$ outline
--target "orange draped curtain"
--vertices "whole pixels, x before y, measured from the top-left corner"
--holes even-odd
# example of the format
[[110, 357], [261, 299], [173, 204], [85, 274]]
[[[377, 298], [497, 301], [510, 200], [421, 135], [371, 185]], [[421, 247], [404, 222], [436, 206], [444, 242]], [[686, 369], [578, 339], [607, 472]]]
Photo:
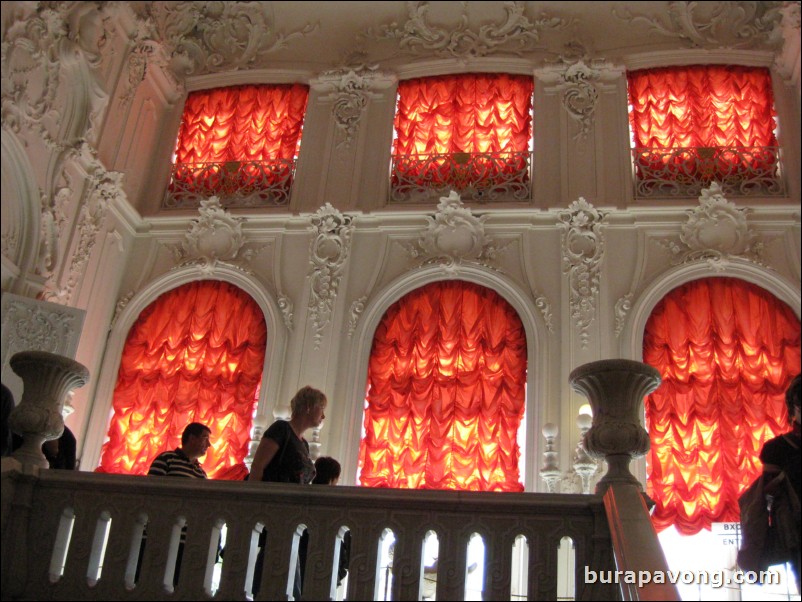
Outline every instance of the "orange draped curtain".
[[[776, 124], [771, 79], [768, 69], [736, 66], [697, 65], [684, 67], [670, 67], [640, 70], [627, 73], [630, 108], [629, 119], [635, 148], [664, 149], [700, 147], [778, 147], [775, 135]], [[676, 177], [686, 177], [693, 174], [694, 169], [686, 166], [677, 170]], [[738, 163], [743, 160], [731, 154], [719, 161]], [[759, 152], [752, 161], [773, 163], [772, 157], [761, 159]], [[720, 170], [728, 170], [728, 165], [719, 165]], [[754, 164], [757, 169], [767, 166]]]
[[308, 97], [308, 87], [300, 84], [281, 85], [245, 85], [190, 92], [186, 101], [175, 152], [175, 164], [207, 163], [268, 162], [290, 161], [297, 156], [300, 145], [302, 128]]
[[[398, 89], [398, 102], [394, 126], [396, 136], [393, 146], [393, 155], [402, 155], [471, 153], [528, 152], [532, 133], [532, 108], [533, 80], [531, 76], [500, 74], [462, 74], [413, 79], [400, 82]], [[447, 184], [444, 173], [420, 173], [436, 185]], [[517, 156], [510, 159], [506, 169], [519, 171], [525, 164], [525, 160]]]
[[210, 478], [238, 478], [245, 474], [243, 462], [248, 452], [253, 416], [263, 369], [266, 343], [266, 327], [263, 314], [257, 303], [244, 291], [228, 283], [217, 281], [199, 281], [184, 285], [162, 295], [142, 312], [129, 332], [123, 352], [113, 398], [113, 413], [98, 472], [133, 474], [146, 474], [151, 462], [159, 453], [180, 447], [182, 430], [191, 422], [200, 422], [210, 427], [212, 445], [202, 463]]
[[365, 433], [360, 446], [361, 485], [373, 487], [499, 491], [520, 491], [518, 431], [525, 408], [526, 365], [526, 338], [522, 323], [513, 308], [494, 291], [478, 285], [457, 281], [432, 283], [408, 294], [388, 309], [375, 333], [369, 364], [367, 397], [364, 418]]
[[714, 278], [690, 282], [670, 292], [654, 309], [644, 330], [643, 361], [659, 369], [663, 380], [661, 386], [645, 400], [645, 414], [652, 445], [647, 457], [647, 488], [656, 503], [652, 520], [659, 531], [674, 524], [679, 532], [690, 535], [709, 528], [712, 522], [739, 521], [738, 496], [760, 473], [762, 469], [758, 456], [764, 442], [789, 430], [784, 394], [792, 378], [800, 371], [800, 321], [789, 307], [758, 286], [731, 278]]

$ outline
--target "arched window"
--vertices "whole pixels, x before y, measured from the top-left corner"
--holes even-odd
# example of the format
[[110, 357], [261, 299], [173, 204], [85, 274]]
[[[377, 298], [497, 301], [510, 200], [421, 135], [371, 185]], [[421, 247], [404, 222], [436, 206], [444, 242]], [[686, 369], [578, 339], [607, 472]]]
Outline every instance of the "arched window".
[[775, 136], [776, 124], [771, 77], [769, 69], [728, 65], [696, 65], [638, 70], [627, 73], [630, 109], [629, 113], [636, 175], [635, 197], [681, 196], [696, 197], [702, 188], [718, 181], [727, 195], [784, 194], [784, 187], [779, 168], [779, 147]]
[[494, 291], [476, 284], [459, 281], [431, 283], [404, 296], [388, 309], [375, 332], [369, 365], [364, 427], [365, 433], [360, 446], [360, 480], [363, 486], [400, 488], [521, 491], [518, 434], [525, 408], [527, 354], [525, 330], [515, 310]]
[[659, 369], [664, 382], [645, 401], [646, 418], [652, 446], [647, 456], [647, 490], [656, 503], [652, 518], [658, 530], [674, 525], [680, 533], [692, 535], [716, 522], [739, 521], [738, 496], [760, 473], [759, 451], [765, 441], [788, 430], [784, 393], [789, 382], [800, 371], [800, 321], [788, 306], [756, 285], [732, 278], [711, 278], [686, 283], [667, 294], [655, 308], [646, 325], [643, 346], [643, 361]]
[[165, 203], [167, 207], [196, 207], [200, 199], [215, 195], [220, 197], [222, 206], [283, 206], [288, 204], [299, 150], [308, 96], [308, 87], [300, 84], [264, 85], [234, 86], [191, 92], [186, 100], [176, 146], [172, 176]]
[[481, 73], [427, 77], [401, 81], [398, 87], [398, 101], [394, 125], [393, 162], [391, 173], [391, 200], [398, 202], [435, 199], [455, 190], [465, 199], [488, 200], [527, 200], [530, 196], [529, 186], [531, 161], [533, 80], [531, 76]]
[[123, 351], [112, 403], [113, 413], [98, 472], [146, 474], [152, 460], [160, 453], [180, 446], [183, 429], [191, 422], [200, 422], [211, 428], [211, 445], [202, 464], [210, 478], [223, 475], [241, 466], [248, 452], [254, 410], [263, 370], [266, 342], [266, 327], [263, 313], [257, 303], [245, 292], [233, 285], [218, 281], [199, 281], [183, 285], [164, 294], [143, 310], [129, 332]]

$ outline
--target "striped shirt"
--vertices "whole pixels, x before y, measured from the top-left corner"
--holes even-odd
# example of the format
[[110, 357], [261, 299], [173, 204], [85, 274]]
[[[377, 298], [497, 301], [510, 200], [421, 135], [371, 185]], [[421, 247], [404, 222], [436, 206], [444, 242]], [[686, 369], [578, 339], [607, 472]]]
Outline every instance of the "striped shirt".
[[207, 476], [197, 459], [191, 461], [179, 447], [177, 450], [164, 452], [155, 458], [148, 471], [148, 475], [183, 477], [188, 478], [207, 479]]

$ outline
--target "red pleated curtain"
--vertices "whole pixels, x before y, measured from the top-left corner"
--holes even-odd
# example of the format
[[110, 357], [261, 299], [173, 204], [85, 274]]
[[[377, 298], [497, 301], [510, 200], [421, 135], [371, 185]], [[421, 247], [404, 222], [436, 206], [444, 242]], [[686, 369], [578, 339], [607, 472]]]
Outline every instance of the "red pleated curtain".
[[[777, 147], [775, 110], [769, 69], [726, 65], [696, 65], [681, 67], [669, 67], [632, 71], [627, 73], [630, 108], [629, 118], [635, 149], [701, 148], [732, 147], [738, 148], [761, 147]], [[735, 154], [719, 155], [713, 175], [728, 173], [748, 166], [745, 159]], [[675, 157], [676, 164], [670, 173], [677, 179], [700, 176], [693, 162], [682, 159], [696, 155], [690, 153]], [[763, 156], [760, 152], [746, 154], [751, 158], [753, 168], [764, 170], [774, 165], [773, 153]], [[647, 155], [640, 156], [639, 161], [666, 161], [663, 155], [657, 154], [650, 160]], [[706, 150], [695, 151], [705, 156]]]
[[123, 351], [112, 403], [113, 414], [97, 471], [128, 474], [146, 474], [152, 460], [160, 453], [180, 446], [182, 432], [189, 422], [200, 422], [210, 427], [212, 445], [202, 463], [210, 478], [235, 478], [244, 474], [243, 463], [248, 453], [253, 416], [262, 375], [266, 344], [266, 324], [260, 306], [246, 293], [230, 283], [209, 280], [189, 283], [163, 294], [142, 312], [129, 332]]
[[248, 162], [259, 162], [281, 164], [269, 170], [267, 177], [272, 182], [288, 182], [290, 163], [297, 155], [300, 147], [302, 127], [308, 98], [308, 86], [297, 84], [265, 85], [242, 85], [198, 91], [189, 94], [185, 104], [175, 152], [175, 163], [193, 166], [178, 173], [189, 180], [183, 185], [194, 188], [200, 193], [214, 194], [231, 191], [214, 189], [227, 179], [212, 176], [217, 172], [210, 171], [205, 164], [223, 164], [226, 170], [238, 172], [242, 181], [234, 182], [236, 186], [248, 186], [250, 182], [259, 180], [261, 172]]
[[[421, 181], [437, 186], [452, 184], [449, 180], [448, 162], [441, 160], [430, 162], [425, 160], [425, 154], [528, 153], [532, 136], [532, 106], [533, 80], [531, 76], [500, 74], [460, 74], [407, 80], [399, 82], [393, 155], [420, 156], [421, 162], [417, 176]], [[473, 179], [490, 181], [501, 173], [517, 173], [525, 167], [527, 161], [521, 154], [507, 156], [502, 165], [488, 161], [475, 161]]]
[[674, 525], [682, 534], [694, 534], [716, 522], [739, 521], [738, 496], [761, 472], [759, 453], [764, 441], [789, 430], [783, 394], [791, 380], [800, 370], [800, 321], [788, 306], [757, 285], [731, 278], [712, 278], [690, 282], [671, 291], [655, 308], [644, 329], [643, 360], [660, 371], [663, 381], [660, 387], [645, 399], [645, 413], [652, 446], [647, 456], [647, 492], [656, 501], [652, 520], [658, 530]]
[[521, 491], [517, 435], [525, 407], [526, 369], [526, 338], [522, 323], [513, 308], [494, 291], [472, 283], [451, 281], [431, 283], [406, 295], [388, 309], [375, 332], [369, 364], [367, 397], [364, 418], [364, 435], [360, 447], [361, 485], [373, 487], [499, 491]]

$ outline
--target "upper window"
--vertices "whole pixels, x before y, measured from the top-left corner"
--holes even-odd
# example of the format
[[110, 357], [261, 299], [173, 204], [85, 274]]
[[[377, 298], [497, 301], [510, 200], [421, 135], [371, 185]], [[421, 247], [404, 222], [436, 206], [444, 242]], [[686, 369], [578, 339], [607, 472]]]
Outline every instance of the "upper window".
[[635, 71], [627, 73], [635, 175], [635, 198], [695, 197], [715, 180], [727, 195], [780, 195], [785, 193], [780, 171], [778, 142], [775, 136], [776, 124], [770, 72], [766, 69], [735, 66], [699, 65], [695, 66], [660, 68]]
[[216, 195], [224, 206], [288, 206], [301, 138], [302, 126], [308, 98], [308, 86], [296, 84], [285, 85], [244, 85], [192, 92], [187, 98], [178, 137], [171, 180], [165, 202], [165, 207], [196, 207], [201, 199]]
[[525, 200], [530, 198], [533, 82], [531, 76], [500, 74], [463, 74], [406, 80], [399, 83], [391, 175], [391, 202], [423, 201], [438, 198], [455, 189], [463, 198], [477, 200]]

